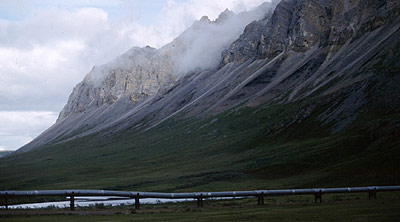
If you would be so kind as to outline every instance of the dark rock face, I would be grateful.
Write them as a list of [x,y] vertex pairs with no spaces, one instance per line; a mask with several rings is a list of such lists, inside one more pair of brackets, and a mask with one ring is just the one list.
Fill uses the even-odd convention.
[[243,62],[250,58],[270,58],[274,57],[283,51],[292,50],[298,52],[304,52],[316,45],[328,47],[329,46],[335,47],[342,46],[347,40],[361,36],[367,32],[370,32],[394,19],[399,15],[398,2],[392,0],[388,1],[371,0],[367,1],[357,1],[341,0],[337,1],[321,0],[283,0],[277,6],[274,12],[260,21],[256,21],[246,27],[244,34],[227,49],[222,54],[222,65],[232,62]]
[[[130,58],[127,68],[114,67],[110,75],[95,87],[87,87],[86,82],[90,82],[90,76],[74,90],[71,101],[60,115],[60,121],[21,150],[21,152],[46,144],[66,141],[78,137],[100,132],[104,134],[115,133],[127,128],[138,130],[147,130],[156,126],[171,118],[203,117],[217,114],[227,110],[245,107],[255,107],[290,103],[307,100],[313,101],[308,107],[298,107],[297,111],[266,131],[272,133],[278,133],[292,125],[314,116],[321,126],[330,127],[332,134],[342,132],[358,118],[359,114],[378,107],[387,113],[400,111],[399,73],[400,41],[400,2],[391,0],[283,0],[272,10],[266,10],[264,17],[247,25],[240,37],[221,53],[221,59],[219,67],[190,72],[176,81],[171,74],[171,66],[168,62],[168,53],[160,54],[148,49]],[[227,11],[222,14],[221,21],[232,14]],[[173,48],[180,41],[176,41],[163,49]],[[204,17],[203,22],[209,22]]]

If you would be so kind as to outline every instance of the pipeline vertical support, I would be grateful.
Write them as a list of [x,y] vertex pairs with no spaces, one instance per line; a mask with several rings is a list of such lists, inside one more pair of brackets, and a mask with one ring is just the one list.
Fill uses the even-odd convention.
[[72,192],[70,198],[70,210],[73,210],[71,211],[75,210],[74,201],[74,192]]
[[135,198],[135,209],[139,210],[140,208],[140,201],[139,194],[138,192]]
[[262,191],[261,196],[261,205],[264,205],[264,193]]
[[376,186],[374,189],[369,191],[369,200],[373,199],[372,198],[376,199],[376,192],[377,194]]
[[264,194],[262,191],[261,194],[257,195],[258,200],[257,203],[259,205],[264,205]]
[[320,189],[319,192],[315,193],[315,204],[319,198],[320,203],[322,203],[322,192]]
[[8,193],[6,192],[4,197],[5,203],[5,209],[8,210]]
[[197,199],[197,206],[199,207],[203,207],[203,196],[201,193],[200,195]]

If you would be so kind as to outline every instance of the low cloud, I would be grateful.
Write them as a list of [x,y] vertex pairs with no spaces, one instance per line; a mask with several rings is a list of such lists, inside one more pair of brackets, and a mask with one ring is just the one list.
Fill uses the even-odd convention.
[[[265,15],[272,7],[272,5],[264,3],[255,9],[250,11],[246,11],[236,14],[226,9],[215,21],[210,21],[208,17],[204,17],[199,21],[196,22],[171,44],[178,48],[184,49],[173,54],[177,55],[175,59],[176,72],[181,75],[183,75],[193,70],[215,68],[221,61],[221,52],[226,48],[243,33],[244,28],[252,21],[262,19]],[[171,46],[168,45],[166,48]]]

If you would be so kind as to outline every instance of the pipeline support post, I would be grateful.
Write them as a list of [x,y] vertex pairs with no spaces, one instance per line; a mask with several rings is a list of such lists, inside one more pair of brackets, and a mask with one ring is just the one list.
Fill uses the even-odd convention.
[[135,209],[139,210],[140,208],[140,202],[139,201],[140,197],[139,199],[139,194],[138,192],[135,198]]
[[6,192],[4,196],[5,204],[5,209],[8,210],[8,193]]
[[376,199],[376,195],[377,191],[375,187],[374,189],[369,191],[368,194],[369,192],[369,200],[373,199],[372,198]]
[[261,192],[262,193],[257,196],[258,198],[258,205],[264,205],[264,194],[265,193]]
[[199,207],[203,207],[203,197],[201,193],[200,195],[197,199],[197,206]]
[[319,198],[320,203],[322,203],[322,192],[320,189],[319,192],[315,193],[315,204]]
[[72,192],[70,198],[70,210],[73,210],[71,211],[75,210],[74,201],[74,192]]

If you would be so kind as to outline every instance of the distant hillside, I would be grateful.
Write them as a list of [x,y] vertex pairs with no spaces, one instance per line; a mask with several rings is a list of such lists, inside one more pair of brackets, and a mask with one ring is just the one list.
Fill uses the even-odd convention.
[[14,152],[12,151],[0,151],[0,158],[11,154]]

